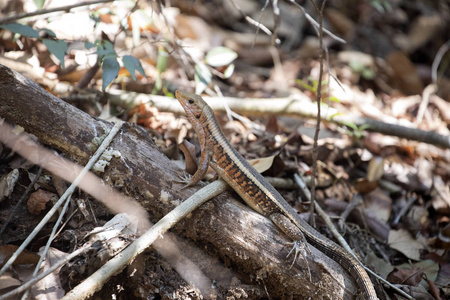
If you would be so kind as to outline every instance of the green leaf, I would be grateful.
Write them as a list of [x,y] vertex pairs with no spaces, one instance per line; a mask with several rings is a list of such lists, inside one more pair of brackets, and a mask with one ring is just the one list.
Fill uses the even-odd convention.
[[115,58],[105,58],[104,60],[103,58],[102,71],[102,78],[103,82],[102,86],[102,90],[105,91],[106,87],[116,78],[120,69],[120,65],[119,64]]
[[224,78],[228,78],[231,77],[232,73],[233,74],[235,67],[235,65],[234,64],[230,64],[226,69],[223,74],[224,74]]
[[17,33],[23,36],[35,38],[39,38],[39,36],[38,32],[29,26],[15,23],[10,24],[0,25],[0,28],[3,28],[10,31],[14,33]]
[[317,91],[317,89],[315,87],[308,84],[304,82],[300,79],[296,79],[298,80],[294,80],[304,88],[312,92],[316,93]]
[[340,101],[337,97],[333,96],[330,96],[330,101],[340,103]]
[[213,67],[216,67],[228,65],[235,60],[238,56],[238,54],[232,50],[228,48],[224,47],[216,47],[209,51],[205,58],[206,63]]
[[354,123],[352,122],[344,121],[341,123],[348,127],[354,130],[357,130],[357,125]]
[[85,43],[84,45],[87,50],[88,50],[92,48],[96,47],[96,45],[90,42],[85,42]]
[[38,9],[42,9],[43,5],[44,7],[45,1],[46,0],[34,0],[34,2]]
[[68,47],[66,42],[61,40],[56,40],[58,41],[47,39],[43,39],[42,41],[49,51],[56,56],[61,63],[62,68],[65,68],[64,61],[64,57],[67,51]]
[[122,60],[125,67],[129,72],[134,80],[136,80],[135,76],[135,72],[136,70],[140,72],[144,77],[146,76],[141,64],[139,60],[136,58],[130,55],[126,55],[124,56],[123,56]]
[[114,50],[114,46],[111,42],[107,41],[103,41],[103,44],[98,46],[97,51],[94,53],[97,54],[100,58],[105,57],[102,59],[109,58],[116,58],[117,56]]
[[211,82],[212,78],[212,75],[207,66],[201,63],[199,63],[195,65],[195,73],[194,77],[196,84],[196,88],[195,92],[196,94],[200,94],[206,89],[207,85]]
[[169,91],[167,90],[162,91],[164,92],[164,94],[166,97],[175,98],[175,95]]

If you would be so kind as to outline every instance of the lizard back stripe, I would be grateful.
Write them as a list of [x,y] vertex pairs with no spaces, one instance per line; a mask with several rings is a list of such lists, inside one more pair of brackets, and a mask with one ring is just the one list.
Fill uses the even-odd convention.
[[[192,115],[192,111],[185,109],[188,116],[197,133],[202,133],[205,139],[202,151],[207,151],[211,156],[210,164],[220,176],[224,180],[255,210],[265,216],[269,216],[276,212],[280,213],[293,222],[300,230],[311,244],[344,267],[351,274],[362,289],[365,299],[373,300],[378,299],[375,291],[370,279],[359,261],[345,250],[330,240],[320,234],[305,221],[298,216],[296,211],[289,205],[273,186],[268,183],[266,179],[253,168],[226,139],[218,124],[213,111],[201,98],[195,104],[204,111],[201,119],[197,119]],[[187,105],[182,94],[180,97],[176,96],[183,105]]]

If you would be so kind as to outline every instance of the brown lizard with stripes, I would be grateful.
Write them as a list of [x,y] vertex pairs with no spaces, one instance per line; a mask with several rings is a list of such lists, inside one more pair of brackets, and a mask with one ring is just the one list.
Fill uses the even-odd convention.
[[177,90],[176,97],[184,109],[190,122],[196,131],[201,148],[201,157],[198,169],[186,186],[194,186],[203,178],[209,165],[216,171],[218,175],[234,189],[250,207],[259,213],[269,218],[284,232],[296,242],[305,237],[308,242],[344,267],[353,277],[362,291],[364,299],[374,300],[378,299],[371,280],[358,260],[345,250],[319,233],[305,221],[298,216],[296,212],[266,179],[251,166],[226,139],[217,121],[213,111],[199,95],[184,92]]

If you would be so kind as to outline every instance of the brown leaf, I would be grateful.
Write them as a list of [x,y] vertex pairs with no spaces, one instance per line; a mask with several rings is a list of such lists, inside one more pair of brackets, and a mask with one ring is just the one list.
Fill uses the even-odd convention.
[[271,115],[266,125],[266,130],[267,132],[277,134],[279,132],[279,128],[276,116],[272,115]]
[[416,268],[408,269],[399,269],[395,268],[387,277],[387,280],[392,283],[397,284],[406,284],[414,286],[418,285],[422,279],[424,273],[422,269],[420,268],[414,267]]
[[185,157],[185,168],[186,172],[192,175],[196,172],[197,168],[196,150],[194,145],[187,141],[188,140],[183,140],[183,142],[178,145],[180,150],[182,151]]
[[358,192],[362,194],[368,193],[373,191],[377,186],[377,182],[375,181],[369,181],[368,179],[364,178],[360,178],[354,183],[354,187],[356,190]]
[[[34,264],[35,264],[39,261],[40,257],[38,254],[25,250],[18,256],[18,258],[14,261],[13,265]],[[0,246],[0,267],[2,267],[9,259],[18,248],[17,246],[13,245],[4,245]]]
[[27,203],[27,207],[29,212],[34,215],[39,215],[42,210],[45,210],[47,202],[53,199],[57,199],[58,198],[56,194],[52,193],[43,190],[39,190],[31,194],[29,199]]
[[22,283],[20,280],[13,278],[11,273],[5,272],[4,274],[0,276],[0,294],[4,293],[3,292],[2,290],[8,288],[17,287],[21,285]]
[[439,15],[440,14],[432,14],[428,15],[424,15],[417,17],[414,21],[411,26],[410,31],[407,36],[400,35],[396,37],[395,42],[401,49],[411,53],[422,47],[436,36],[443,27],[444,23]]
[[335,30],[334,33],[339,34],[337,35],[343,36],[347,39],[349,39],[354,35],[356,24],[342,12],[340,10],[331,8],[327,8],[325,11],[325,16],[326,14],[327,19],[331,24]]
[[408,95],[419,94],[423,91],[423,84],[420,78],[416,67],[410,60],[406,55],[401,52],[393,52],[386,57],[387,62],[393,71],[393,75],[390,79],[394,81],[394,87],[398,88],[404,93]]

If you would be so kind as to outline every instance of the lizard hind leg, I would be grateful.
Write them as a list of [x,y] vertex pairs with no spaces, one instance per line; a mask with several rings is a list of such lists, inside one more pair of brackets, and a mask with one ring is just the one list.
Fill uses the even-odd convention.
[[280,213],[274,213],[270,215],[270,219],[288,236],[294,241],[289,243],[292,247],[287,256],[288,258],[294,252],[294,258],[290,268],[295,264],[300,255],[306,263],[307,269],[311,281],[311,274],[309,266],[307,259],[307,255],[313,256],[308,246],[306,239],[300,229],[296,225],[291,222],[289,218]]

